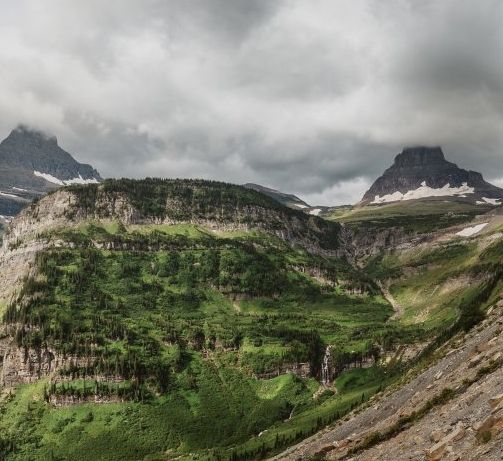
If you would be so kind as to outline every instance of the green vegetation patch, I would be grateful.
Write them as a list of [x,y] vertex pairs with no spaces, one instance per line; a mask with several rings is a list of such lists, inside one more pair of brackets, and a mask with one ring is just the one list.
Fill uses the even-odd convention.
[[333,220],[351,225],[366,226],[376,228],[386,228],[399,227],[415,233],[424,233],[468,222],[478,215],[491,210],[492,206],[474,205],[462,202],[447,202],[439,200],[426,202],[422,201],[407,201],[407,203],[399,202],[382,205],[373,205],[353,209],[342,215],[334,215]]

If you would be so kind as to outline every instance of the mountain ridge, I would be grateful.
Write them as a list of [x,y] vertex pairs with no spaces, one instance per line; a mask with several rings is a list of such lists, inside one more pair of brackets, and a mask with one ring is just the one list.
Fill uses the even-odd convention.
[[243,185],[244,187],[255,190],[269,196],[274,199],[283,204],[295,209],[305,209],[312,207],[294,194],[285,193],[281,191],[271,188],[263,186],[253,183],[247,183]]
[[[68,185],[54,189],[19,212],[6,232],[0,254],[0,377],[0,455],[8,461],[36,459],[141,459],[227,461],[264,459],[304,439],[276,459],[383,459],[390,452],[396,460],[405,452],[410,459],[439,459],[453,449],[463,459],[479,459],[483,450],[498,457],[503,428],[502,407],[491,414],[490,400],[498,397],[496,390],[503,384],[500,328],[503,324],[501,275],[502,219],[498,207],[461,204],[458,212],[423,213],[430,204],[417,203],[416,215],[368,215],[368,219],[338,224],[283,205],[275,198],[245,187],[215,181],[148,178],[143,180],[109,179],[99,183]],[[398,157],[396,168],[439,171],[458,169],[435,150]],[[468,413],[470,401],[481,407],[475,416]],[[432,444],[431,426],[441,427]],[[41,142],[54,147],[56,139],[45,137]],[[389,385],[402,387],[395,396]],[[385,206],[367,209],[387,212]]]

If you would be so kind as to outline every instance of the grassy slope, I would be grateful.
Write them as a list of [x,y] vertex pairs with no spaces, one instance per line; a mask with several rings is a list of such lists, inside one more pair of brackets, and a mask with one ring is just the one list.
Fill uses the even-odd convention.
[[[215,234],[197,226],[152,226],[124,228],[117,223],[101,224],[93,222],[52,237],[73,241],[74,249],[51,248],[37,258],[42,275],[28,283],[27,293],[45,293],[20,311],[10,308],[11,322],[41,323],[41,333],[25,331],[20,344],[42,344],[100,359],[99,369],[78,370],[76,375],[87,373],[87,382],[77,377],[70,384],[25,386],[3,404],[5,417],[0,419],[8,459],[56,459],[69,456],[73,459],[160,459],[166,451],[174,455],[198,451],[213,459],[215,448],[221,446],[223,460],[236,456],[253,458],[260,451],[278,448],[305,436],[340,415],[361,399],[362,392],[370,393],[378,386],[363,383],[364,388],[313,401],[311,397],[318,387],[316,381],[287,375],[264,382],[251,378],[252,372],[269,372],[295,357],[306,362],[315,350],[317,367],[327,344],[335,344],[341,349],[364,351],[369,338],[363,331],[379,331],[392,311],[369,281],[342,262],[311,256],[300,249],[291,250],[275,237],[257,232]],[[133,359],[145,365],[147,371],[137,376],[130,370],[130,378],[121,384],[128,396],[140,402],[77,405],[66,408],[50,408],[42,396],[90,391],[96,386],[91,373],[107,374],[116,362]],[[89,247],[89,243],[107,242],[120,236],[121,242],[130,241],[145,247],[154,241],[172,249],[148,251],[108,251]],[[155,381],[158,365],[167,367],[167,383]],[[363,296],[345,294],[355,286],[369,291]],[[269,427],[269,431],[259,439],[252,437]],[[118,389],[112,385],[104,392],[114,394]],[[314,278],[308,275],[312,270],[322,277]],[[224,448],[245,444],[235,451]],[[202,332],[204,344],[196,346]],[[139,380],[143,386],[140,390],[134,385]]]
[[417,233],[429,232],[470,221],[474,216],[485,213],[493,207],[481,205],[476,206],[462,202],[432,201],[410,201],[406,203],[397,202],[379,206],[368,206],[360,208],[355,208],[343,214],[338,213],[324,218],[347,224],[370,225],[375,228],[402,227],[406,230],[412,230]]
[[[365,271],[374,279],[379,279],[385,283],[398,304],[404,308],[404,313],[400,320],[401,325],[420,325],[433,332],[453,322],[458,318],[460,306],[463,302],[477,296],[501,262],[501,257],[494,250],[488,258],[485,248],[487,244],[477,238],[465,239],[457,237],[449,239],[441,238],[417,244],[408,250],[388,251],[366,261]],[[377,232],[390,227],[399,227],[412,234],[426,234],[433,235],[436,231],[469,222],[476,216],[481,215],[492,209],[492,206],[476,206],[461,202],[438,201],[415,201],[357,208],[333,219],[356,228],[366,228]],[[493,229],[495,235],[498,229]]]
[[[497,293],[498,275],[502,265],[501,240],[499,236],[501,229],[496,228],[490,233],[471,238],[452,237],[418,245],[408,250],[388,252],[369,261],[366,270],[374,277],[385,281],[395,299],[405,310],[400,322],[405,325],[420,324],[430,331],[455,321],[463,305],[476,298],[480,301],[483,307],[488,300],[493,300],[492,293]],[[487,289],[492,292],[486,296],[478,296]]]

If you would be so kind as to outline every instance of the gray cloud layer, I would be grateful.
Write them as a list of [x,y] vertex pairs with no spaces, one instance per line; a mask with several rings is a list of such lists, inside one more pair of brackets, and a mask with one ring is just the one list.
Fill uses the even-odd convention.
[[107,1],[21,0],[14,2],[0,0],[0,87],[0,137],[4,137],[19,123],[26,123],[58,135],[59,143],[80,161],[93,164],[105,177],[204,177],[238,183],[255,182],[296,194],[313,204],[338,204],[358,201],[373,180],[392,163],[395,154],[405,145],[442,145],[447,158],[462,167],[481,171],[487,179],[503,186],[502,149],[503,134],[503,3],[499,0],[476,2],[469,0],[316,0],[309,2],[297,0],[113,0]]

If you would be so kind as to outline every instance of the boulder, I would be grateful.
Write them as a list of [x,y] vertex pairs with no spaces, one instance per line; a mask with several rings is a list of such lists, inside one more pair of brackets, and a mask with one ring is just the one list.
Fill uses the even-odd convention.
[[449,452],[449,448],[453,442],[460,440],[464,437],[465,433],[465,428],[463,424],[458,424],[454,430],[450,433],[445,436],[432,447],[426,450],[426,455],[429,461],[434,461],[439,460],[443,458],[445,454]]

